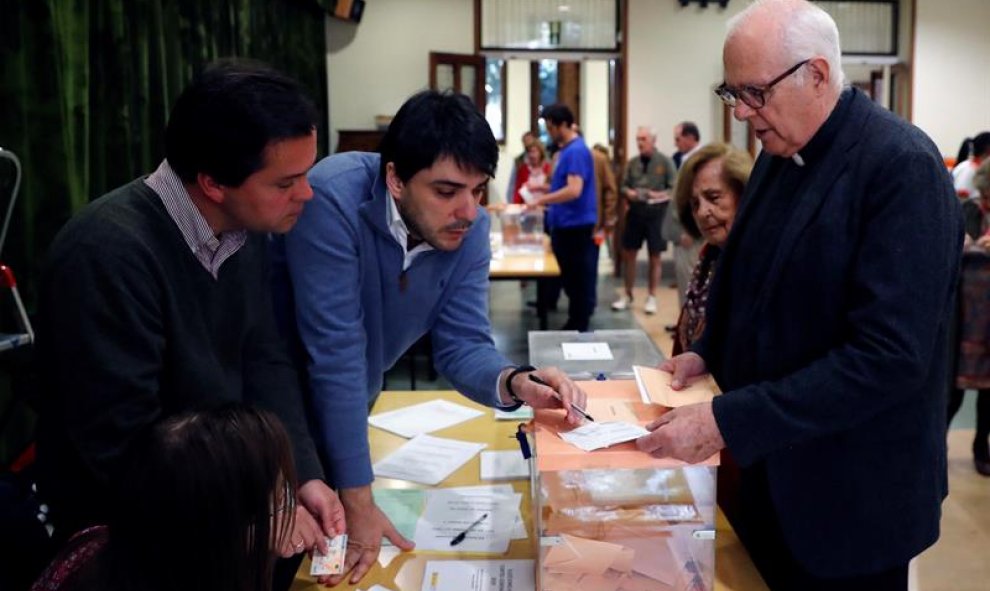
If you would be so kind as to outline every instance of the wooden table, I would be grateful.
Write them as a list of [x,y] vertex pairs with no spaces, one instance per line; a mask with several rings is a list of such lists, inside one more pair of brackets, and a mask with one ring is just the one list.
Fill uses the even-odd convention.
[[[540,282],[560,276],[560,268],[554,255],[548,247],[543,253],[520,253],[504,252],[501,257],[491,259],[489,279],[493,281],[500,280],[516,280],[520,281],[533,280]],[[547,310],[544,303],[537,296],[537,311],[540,329],[545,331],[548,327]]]
[[[514,435],[517,423],[512,421],[495,421],[491,410],[471,401],[454,391],[392,391],[381,393],[372,413],[383,412],[439,398],[487,411],[485,415],[433,433],[437,436],[488,443],[487,450],[507,450],[518,449]],[[369,588],[376,583],[395,591],[419,591],[426,562],[430,560],[455,558],[492,559],[491,554],[417,552],[402,553],[391,547],[384,547],[377,563],[358,585],[350,585],[346,581],[334,589],[352,590]],[[719,510],[716,520],[716,591],[762,591],[766,587],[731,527]],[[377,461],[395,450],[408,440],[373,427],[368,427],[372,462]],[[442,483],[444,487],[480,484],[480,456],[476,456]],[[528,533],[533,534],[532,512],[529,481],[511,481],[515,491],[522,493],[521,511]],[[535,559],[536,549],[532,539],[511,541],[507,554],[496,557],[500,559]],[[308,558],[303,563],[292,586],[291,591],[316,591],[322,588],[309,575],[310,564]],[[429,488],[415,483],[379,477],[372,486],[386,488]]]

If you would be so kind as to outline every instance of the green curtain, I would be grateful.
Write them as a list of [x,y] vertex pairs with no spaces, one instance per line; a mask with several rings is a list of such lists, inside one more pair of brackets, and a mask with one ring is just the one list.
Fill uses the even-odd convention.
[[[49,244],[65,221],[85,203],[155,168],[163,156],[164,129],[172,102],[191,77],[207,62],[218,57],[249,57],[267,62],[302,82],[326,119],[326,80],[324,19],[330,0],[0,0],[0,147],[16,152],[25,170],[8,237],[0,258],[14,269],[29,311],[34,307],[37,280]],[[31,397],[29,355],[0,355],[0,466],[4,466],[32,437],[34,416],[24,405],[10,400]],[[5,210],[13,179],[8,161],[0,158],[0,213]],[[9,295],[0,291],[0,332],[12,330],[14,307]],[[326,154],[324,126],[320,127],[321,153]]]
[[[327,0],[0,0],[0,146],[17,153],[25,170],[19,200],[2,257],[15,270],[29,305],[34,301],[35,282],[48,246],[59,228],[80,206],[108,191],[154,169],[162,157],[164,129],[171,104],[186,83],[207,62],[218,57],[239,56],[263,60],[301,81],[325,116],[327,102],[324,28]],[[324,131],[321,126],[321,152],[326,153]]]

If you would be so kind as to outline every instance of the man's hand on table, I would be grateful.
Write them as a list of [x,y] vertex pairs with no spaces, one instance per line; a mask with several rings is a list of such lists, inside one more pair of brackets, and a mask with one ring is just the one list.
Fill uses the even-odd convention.
[[[712,409],[712,402],[708,402],[688,405],[671,410],[645,427],[652,432],[636,440],[637,448],[659,458],[668,457],[691,463],[702,461],[725,447],[725,443],[718,428]],[[694,352],[687,352],[664,361],[657,369],[674,374],[670,386],[675,390],[682,389],[697,378],[707,373],[706,365],[704,359]]]
[[[529,372],[516,374],[512,380],[512,389],[524,403],[534,408],[563,408],[568,411],[567,418],[568,422],[575,425],[580,423],[584,418],[571,408],[576,405],[584,410],[587,400],[587,394],[562,371],[555,367],[548,367]],[[528,377],[531,372],[548,385],[542,385],[532,381]],[[503,399],[508,404],[511,400]]]
[[402,536],[396,529],[388,517],[375,505],[370,486],[341,489],[340,496],[346,515],[349,532],[348,545],[343,574],[317,578],[321,584],[335,586],[350,574],[349,582],[354,585],[361,580],[374,564],[379,554],[383,535],[404,552],[414,549],[414,543]]

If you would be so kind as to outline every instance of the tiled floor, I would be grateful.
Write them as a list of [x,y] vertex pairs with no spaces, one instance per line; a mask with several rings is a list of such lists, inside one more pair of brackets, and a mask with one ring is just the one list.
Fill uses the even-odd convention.
[[[950,495],[943,504],[942,532],[939,541],[913,562],[911,570],[911,591],[985,591],[990,589],[990,480],[975,473],[970,450],[975,414],[973,395],[968,394],[949,434],[949,465]],[[664,286],[658,294],[660,309],[656,315],[648,316],[641,309],[646,293],[644,286],[636,288],[633,310],[614,313],[609,306],[619,293],[619,282],[611,276],[611,266],[604,260],[600,270],[597,309],[591,324],[592,329],[641,327],[651,336],[665,354],[669,354],[671,341],[663,326],[675,323],[677,312],[676,292],[669,287],[671,275],[669,261],[664,266]],[[491,285],[491,314],[494,338],[499,349],[512,359],[521,363],[528,359],[527,332],[538,329],[535,311],[525,304],[535,298],[535,284],[531,282],[523,288],[518,282],[502,282]],[[435,382],[426,381],[425,362],[419,360],[419,389],[448,389],[449,385],[441,377]],[[394,389],[408,388],[408,368],[404,366],[389,373],[389,386]],[[561,297],[561,311],[551,312],[549,327],[556,330],[566,321],[566,297]],[[639,261],[639,285],[645,285],[645,261]]]

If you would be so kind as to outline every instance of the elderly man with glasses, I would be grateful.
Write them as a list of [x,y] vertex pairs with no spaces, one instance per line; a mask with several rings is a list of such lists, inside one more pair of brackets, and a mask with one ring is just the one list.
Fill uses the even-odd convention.
[[924,133],[876,105],[858,90],[843,86],[838,33],[832,17],[806,0],[758,0],[731,21],[723,51],[725,81],[715,92],[733,108],[735,118],[750,122],[763,146],[726,245],[710,296],[706,332],[693,349],[664,363],[676,388],[709,371],[725,392],[710,403],[680,407],[659,418],[637,445],[655,455],[695,462],[726,447],[742,467],[737,530],[772,589],[906,590],[908,561],[938,539],[941,503],[947,492],[945,414],[947,375],[947,316],[953,301],[962,241],[961,212],[938,150]]

